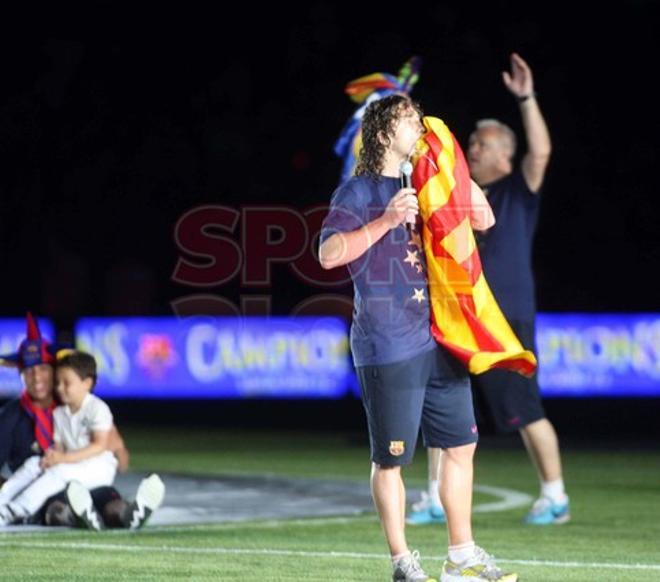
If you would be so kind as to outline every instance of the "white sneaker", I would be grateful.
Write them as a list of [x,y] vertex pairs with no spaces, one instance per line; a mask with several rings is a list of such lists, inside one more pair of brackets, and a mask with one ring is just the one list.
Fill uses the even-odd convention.
[[142,527],[157,508],[162,504],[165,494],[165,486],[163,482],[157,474],[152,474],[142,480],[137,491],[135,501],[129,506],[128,527],[131,529],[138,529]]
[[87,488],[77,481],[71,481],[66,490],[66,495],[68,502],[81,525],[89,529],[96,531],[103,529],[102,521],[95,508],[93,502],[91,495]]
[[496,565],[493,557],[485,552],[486,551],[476,545],[474,555],[460,564],[452,562],[449,558],[444,562],[440,578],[440,582],[481,582],[485,581],[496,582],[518,582],[518,575],[515,573],[505,573]]
[[392,580],[394,582],[436,582],[436,580],[429,577],[424,571],[421,566],[419,552],[415,550],[408,555],[400,559],[394,564]]

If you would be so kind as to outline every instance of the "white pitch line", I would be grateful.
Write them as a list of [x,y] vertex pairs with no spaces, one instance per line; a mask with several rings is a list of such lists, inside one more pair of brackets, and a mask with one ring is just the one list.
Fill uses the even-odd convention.
[[623,564],[604,562],[600,563],[586,562],[569,562],[547,561],[536,560],[500,559],[496,560],[503,563],[524,565],[537,566],[547,566],[569,568],[597,568],[601,569],[608,568],[627,570],[643,570],[660,571],[660,564]]
[[[367,512],[363,512],[350,516],[330,516],[320,517],[270,519],[253,521],[249,520],[241,520],[226,522],[208,522],[199,524],[179,525],[172,525],[165,523],[152,524],[141,530],[142,536],[146,533],[177,532],[187,532],[202,529],[224,530],[242,528],[264,529],[277,528],[284,526],[300,526],[307,527],[350,524],[356,520],[371,521],[377,521],[377,517]],[[515,490],[492,486],[475,484],[474,490],[500,499],[496,501],[477,504],[472,509],[476,513],[503,511],[520,507],[530,505],[533,499],[530,495]],[[27,531],[28,526],[10,526],[13,534],[17,536],[23,536],[35,533],[54,533],[53,528],[42,528],[32,531]],[[121,535],[126,533],[126,530],[107,530],[111,533]]]
[[[207,548],[175,546],[141,546],[118,544],[90,543],[80,542],[65,543],[61,542],[41,542],[21,543],[20,541],[10,542],[0,540],[0,547],[41,549],[102,550],[136,553],[168,553],[191,554],[220,555],[253,555],[330,558],[373,559],[384,560],[388,558],[385,554],[341,552],[300,551],[296,550],[264,549],[224,548],[219,547]],[[581,568],[598,569],[609,568],[623,570],[641,570],[660,571],[660,564],[627,564],[603,562],[599,563],[574,561],[568,562],[536,560],[504,559],[498,558],[498,562],[538,567]],[[445,558],[425,557],[426,561],[441,561]]]
[[[299,518],[289,518],[249,521],[240,520],[221,523],[205,523],[203,527],[213,527],[213,529],[232,529],[240,527],[267,528],[277,528],[283,525],[320,526],[335,524],[343,524],[352,523],[355,519],[372,520],[377,520],[376,516],[365,512],[362,512],[352,516],[319,517]],[[474,484],[474,490],[478,492],[498,498],[500,500],[473,505],[473,512],[478,513],[505,511],[531,505],[533,497],[525,493],[511,489],[486,485]],[[200,527],[196,525],[187,526],[183,525],[169,525],[165,523],[156,523],[142,531],[188,531]]]
[[[164,524],[154,524],[142,530],[142,533],[149,532],[149,533],[167,531],[172,532],[193,531],[201,527],[206,528],[210,527],[215,530],[243,528],[278,528],[284,526],[317,526],[350,524],[357,520],[377,521],[377,516],[367,513],[361,513],[353,516],[315,517],[298,519],[292,518],[275,519],[256,521],[236,521],[220,523],[210,523],[187,526],[183,525],[175,526]],[[481,513],[503,511],[531,505],[533,499],[530,495],[515,490],[491,486],[474,484],[474,490],[500,499],[498,501],[479,503],[472,508],[475,513]]]
[[[331,525],[345,525],[352,524],[357,521],[368,522],[378,522],[378,517],[371,513],[363,513],[353,516],[335,516],[312,518],[258,520],[254,521],[239,520],[224,522],[205,522],[186,525],[150,524],[139,530],[140,537],[150,534],[193,532],[204,530],[218,531],[240,529],[276,529],[285,526],[304,526],[321,527]],[[19,539],[34,539],[35,534],[44,535],[81,533],[75,528],[20,525],[0,527],[0,534],[12,534],[12,538]],[[115,536],[126,536],[136,535],[135,531],[120,528],[103,530],[106,535]]]

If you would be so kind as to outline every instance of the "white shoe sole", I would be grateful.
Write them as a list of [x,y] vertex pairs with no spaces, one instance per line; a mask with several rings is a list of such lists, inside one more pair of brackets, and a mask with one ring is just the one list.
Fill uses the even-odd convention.
[[153,474],[142,480],[137,491],[135,501],[133,505],[134,509],[129,524],[129,529],[138,529],[144,525],[154,511],[162,504],[165,494],[165,485],[157,474]]
[[88,527],[97,531],[101,531],[101,526],[98,519],[91,495],[87,489],[83,485],[76,481],[72,481],[68,486],[66,490],[66,497],[75,515],[82,519]]
[[163,482],[157,474],[153,474],[142,480],[138,488],[136,495],[136,502],[141,505],[145,506],[148,510],[155,511],[162,504],[165,494],[165,486]]

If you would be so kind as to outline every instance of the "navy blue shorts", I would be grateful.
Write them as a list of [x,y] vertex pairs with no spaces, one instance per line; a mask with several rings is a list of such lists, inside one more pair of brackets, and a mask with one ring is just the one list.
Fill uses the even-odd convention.
[[[503,370],[493,370],[473,377],[473,385],[478,392],[477,396],[485,401],[493,419],[497,431],[503,433],[514,432],[536,421],[545,418],[545,412],[541,400],[539,387],[536,373],[532,378],[527,378],[515,372]],[[533,322],[509,321],[510,325],[525,348],[536,353],[535,344],[535,326]]]
[[469,379],[466,369],[439,345],[434,349],[407,360],[390,364],[358,367],[357,371],[369,429],[372,461],[383,466],[395,466],[409,464],[412,460],[421,426],[424,445],[446,449],[476,442],[478,438]]
[[[122,499],[119,493],[113,486],[101,486],[90,491],[93,503],[98,513],[103,515],[103,511],[106,504],[116,499]],[[30,518],[30,523],[40,524],[44,524],[44,518],[48,507],[52,502],[57,501],[67,504],[68,503],[65,490],[52,496],[46,501],[35,515]]]

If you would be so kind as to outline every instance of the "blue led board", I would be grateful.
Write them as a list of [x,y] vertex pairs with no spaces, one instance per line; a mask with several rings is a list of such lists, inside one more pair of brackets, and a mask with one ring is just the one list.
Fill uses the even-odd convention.
[[540,363],[539,382],[543,396],[574,397],[612,396],[621,397],[660,396],[660,314],[538,314],[537,319],[537,341]]
[[333,317],[243,317],[221,317],[165,318],[87,318],[79,320],[76,329],[77,347],[95,355],[99,367],[98,396],[108,398],[338,398],[347,393],[352,373],[349,357],[347,324],[341,319]]
[[[79,321],[76,330],[78,346],[95,354],[99,365],[99,395],[110,398],[339,398],[348,392],[360,395],[349,358],[347,326],[342,319],[330,317],[214,318],[87,318]],[[660,397],[660,314],[539,314],[537,318],[537,342],[540,364],[539,381],[544,397]],[[25,320],[18,318],[0,320],[0,353],[12,353],[25,336]],[[16,369],[0,369],[0,397],[11,397],[19,393],[21,385]],[[39,320],[45,338],[53,338],[53,325],[47,320]]]

